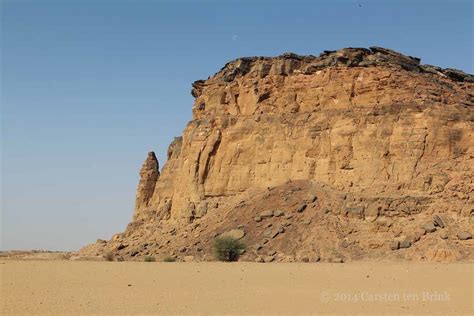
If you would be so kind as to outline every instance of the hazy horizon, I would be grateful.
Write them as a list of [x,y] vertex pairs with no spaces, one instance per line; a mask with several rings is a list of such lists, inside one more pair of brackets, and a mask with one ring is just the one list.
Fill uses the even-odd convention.
[[1,249],[30,249],[75,250],[99,238],[108,239],[115,233],[123,231],[132,217],[139,169],[149,150],[154,150],[162,167],[165,163],[167,147],[175,136],[179,136],[190,118],[193,99],[190,93],[192,82],[213,75],[228,61],[239,57],[260,55],[275,56],[289,51],[305,55],[346,47],[383,46],[420,59],[422,63],[474,73],[473,62],[472,26],[473,6],[471,1],[326,1],[259,2],[241,1],[205,1],[200,3],[161,1],[14,1],[9,0],[1,2],[1,62],[2,164]]

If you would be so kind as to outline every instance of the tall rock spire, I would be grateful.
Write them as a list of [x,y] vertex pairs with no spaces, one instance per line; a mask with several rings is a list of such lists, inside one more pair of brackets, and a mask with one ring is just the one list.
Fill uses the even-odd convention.
[[149,152],[147,157],[140,171],[140,179],[137,190],[136,196],[135,213],[134,211],[135,217],[139,211],[147,207],[151,198],[152,198],[156,183],[160,176],[159,163],[154,152]]

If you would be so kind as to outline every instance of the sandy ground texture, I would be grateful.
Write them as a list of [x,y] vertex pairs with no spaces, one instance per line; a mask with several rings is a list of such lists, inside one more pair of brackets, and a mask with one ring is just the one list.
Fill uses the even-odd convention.
[[363,262],[344,264],[312,263],[265,264],[251,263],[161,263],[128,262],[30,261],[1,260],[0,264],[1,278],[1,315],[22,315],[41,314],[45,315],[86,314],[115,315],[131,314],[250,315],[265,315],[354,314],[410,314],[473,315],[473,263],[448,264]]

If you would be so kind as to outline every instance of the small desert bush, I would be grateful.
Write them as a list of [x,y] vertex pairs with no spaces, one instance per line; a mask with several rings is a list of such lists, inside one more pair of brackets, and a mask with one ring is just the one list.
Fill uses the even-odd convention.
[[163,261],[166,262],[175,262],[176,260],[174,257],[168,256],[164,258]]
[[217,237],[214,241],[213,249],[215,258],[220,261],[227,261],[225,262],[237,261],[240,255],[245,248],[244,244],[238,240],[232,237],[228,236],[222,237]]
[[156,260],[154,256],[145,256],[144,259],[145,262],[155,262]]
[[114,260],[114,256],[113,253],[106,253],[102,256],[108,261],[112,261]]

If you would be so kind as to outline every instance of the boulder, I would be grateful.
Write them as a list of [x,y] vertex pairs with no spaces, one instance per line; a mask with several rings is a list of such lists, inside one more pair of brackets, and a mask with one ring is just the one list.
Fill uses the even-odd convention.
[[305,205],[304,203],[303,205],[301,205],[297,208],[297,212],[300,213],[302,213],[307,207],[306,203]]
[[239,239],[243,238],[245,235],[245,231],[242,229],[233,229],[228,231],[227,231],[220,235],[222,237],[231,237],[238,240]]
[[374,222],[377,218],[379,214],[379,209],[380,207],[378,203],[372,203],[374,204],[370,204],[364,211],[364,219],[369,222]]
[[364,215],[364,206],[358,205],[360,206],[355,206],[347,207],[346,210],[348,217],[353,218],[362,218]]
[[264,219],[266,218],[270,218],[274,216],[274,215],[273,211],[269,210],[265,211],[264,211],[259,214],[260,218]]
[[115,250],[118,251],[119,251],[127,247],[127,245],[120,243],[120,244],[116,246]]
[[280,229],[278,228],[276,228],[272,230],[269,236],[269,237],[273,239],[274,238],[280,234]]
[[400,248],[409,248],[412,244],[413,243],[409,240],[405,239],[401,241],[400,240],[399,247]]
[[274,235],[273,234],[273,229],[270,227],[268,227],[263,233],[263,234],[265,237],[274,238],[270,236]]
[[400,242],[397,240],[395,240],[391,242],[390,247],[391,250],[395,250],[399,249],[400,245]]
[[285,213],[283,211],[279,210],[275,210],[273,214],[274,214],[275,217],[279,217],[284,215]]
[[433,220],[433,224],[438,227],[443,228],[445,227],[444,221],[442,219],[439,215],[434,215]]
[[195,216],[196,218],[200,218],[206,215],[207,213],[208,207],[208,203],[206,202],[202,202],[200,203],[199,203],[195,210]]
[[460,232],[456,232],[458,233],[456,234],[459,240],[468,240],[472,238],[472,236],[470,232],[464,231],[458,231]]
[[416,234],[421,237],[422,235],[423,237],[426,233],[425,229],[424,229],[420,227],[419,227],[415,229],[415,234]]
[[436,231],[436,227],[435,227],[433,222],[427,222],[420,227],[422,228],[428,233],[432,233]]

